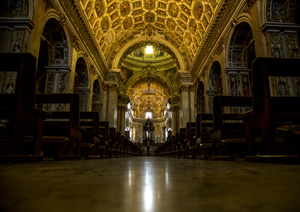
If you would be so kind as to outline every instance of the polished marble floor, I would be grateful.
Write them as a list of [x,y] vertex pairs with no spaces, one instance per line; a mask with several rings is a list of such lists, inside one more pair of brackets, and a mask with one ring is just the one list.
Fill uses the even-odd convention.
[[153,212],[190,212],[194,211],[201,212],[244,212],[248,211],[255,212],[300,212],[300,165],[247,163],[242,160],[233,162],[209,161],[156,157],[137,157],[122,159],[118,158],[98,160],[64,161],[45,161],[37,163],[23,164],[0,164],[0,212],[77,212]]

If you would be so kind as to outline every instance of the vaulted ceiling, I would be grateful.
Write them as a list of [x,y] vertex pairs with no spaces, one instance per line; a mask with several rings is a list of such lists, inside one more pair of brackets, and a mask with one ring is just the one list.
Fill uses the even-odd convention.
[[142,37],[145,40],[150,40],[155,36],[172,45],[177,49],[185,65],[185,69],[189,69],[216,9],[219,0],[140,0],[80,0],[80,4],[85,16],[88,21],[91,28],[109,67],[112,67],[113,60],[120,51],[126,44]]

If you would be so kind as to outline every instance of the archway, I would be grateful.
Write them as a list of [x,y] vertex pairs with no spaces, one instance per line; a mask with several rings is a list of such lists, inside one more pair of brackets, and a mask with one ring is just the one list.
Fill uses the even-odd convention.
[[100,86],[99,81],[96,79],[93,84],[93,88],[92,105],[92,111],[96,112],[100,112],[99,113],[100,116],[101,107],[101,103]]
[[209,112],[212,113],[213,111],[213,99],[215,95],[221,95],[223,94],[222,77],[221,70],[221,66],[219,62],[217,61],[215,61],[212,65],[210,70],[209,81],[209,90],[207,90],[208,97],[209,101]]
[[76,65],[75,75],[74,86],[74,93],[75,93],[79,94],[80,98],[80,111],[88,111],[89,90],[88,85],[88,72],[85,60],[81,57],[77,60]]

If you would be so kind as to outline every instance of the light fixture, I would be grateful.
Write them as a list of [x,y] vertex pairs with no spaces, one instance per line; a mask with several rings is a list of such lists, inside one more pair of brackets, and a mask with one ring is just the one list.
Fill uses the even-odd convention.
[[145,49],[146,54],[152,54],[153,52],[153,46],[146,46],[146,51]]

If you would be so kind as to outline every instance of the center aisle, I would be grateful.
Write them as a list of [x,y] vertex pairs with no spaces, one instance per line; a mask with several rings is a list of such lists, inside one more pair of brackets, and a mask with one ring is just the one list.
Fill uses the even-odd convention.
[[37,163],[25,164],[0,165],[0,211],[45,212],[75,212],[79,211],[112,212],[187,212],[196,211],[200,212],[229,211],[241,212],[246,211],[273,211],[299,211],[300,205],[299,199],[300,193],[300,172],[299,165],[269,164],[247,163],[243,161],[230,162],[218,161],[208,161],[158,157],[136,157],[134,158],[118,158],[99,160],[61,161],[46,161]]

